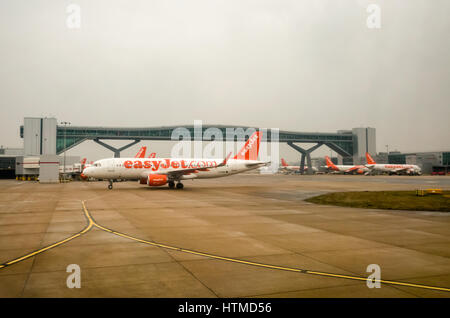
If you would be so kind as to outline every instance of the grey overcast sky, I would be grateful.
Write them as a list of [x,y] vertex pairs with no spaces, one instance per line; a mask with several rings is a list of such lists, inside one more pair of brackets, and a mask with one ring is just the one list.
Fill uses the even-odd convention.
[[[210,0],[75,0],[67,1],[33,0],[0,0],[0,144],[6,147],[22,147],[19,130],[25,116],[53,116],[76,125],[125,126],[148,126],[192,124],[197,118],[208,124],[250,125],[300,131],[333,131],[368,126],[377,128],[377,151],[384,151],[387,143],[390,150],[411,151],[450,150],[450,1],[446,0]],[[72,2],[81,7],[81,29],[69,29],[66,25],[67,7]],[[366,24],[369,3],[377,3],[381,9],[381,29],[369,29]],[[89,153],[95,159],[111,153],[91,143],[85,143],[71,150],[71,154]],[[298,157],[293,150],[284,147],[279,150],[291,159]],[[153,145],[154,151],[165,151],[163,145]],[[140,146],[134,146],[129,152],[135,152]]]

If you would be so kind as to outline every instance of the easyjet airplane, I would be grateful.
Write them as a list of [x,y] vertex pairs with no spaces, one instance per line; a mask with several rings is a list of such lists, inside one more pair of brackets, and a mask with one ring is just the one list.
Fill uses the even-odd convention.
[[[292,166],[288,165],[284,158],[281,158],[281,165],[280,170],[285,171],[283,172],[289,173],[300,172],[300,166]],[[317,172],[319,170],[315,167],[312,167],[313,172]],[[307,171],[309,167],[305,166],[303,171]]]
[[242,149],[230,160],[231,153],[224,159],[192,159],[156,158],[149,160],[146,158],[109,158],[96,161],[93,166],[85,169],[84,174],[90,177],[109,180],[109,189],[113,189],[113,180],[118,179],[139,180],[141,184],[145,184],[149,186],[161,186],[168,184],[169,188],[174,188],[176,182],[176,189],[183,189],[182,180],[186,180],[223,177],[251,170],[267,165],[269,163],[257,160],[262,132],[255,132],[247,141]]
[[361,174],[368,173],[370,170],[366,167],[363,165],[335,165],[328,156],[325,156],[327,168],[332,171],[334,171],[342,173],[352,174],[356,173]]
[[420,167],[416,165],[404,164],[377,164],[373,159],[369,153],[366,153],[367,164],[366,167],[367,167],[372,171],[388,172],[390,174],[399,174],[404,173],[410,175],[421,175],[421,169]]

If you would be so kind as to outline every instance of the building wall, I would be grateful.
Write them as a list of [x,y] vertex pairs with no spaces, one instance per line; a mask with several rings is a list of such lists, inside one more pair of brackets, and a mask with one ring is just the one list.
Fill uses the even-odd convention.
[[371,154],[376,154],[376,129],[368,127],[366,128],[353,128],[352,131],[354,137],[353,150],[354,148],[353,159],[353,164],[365,164],[366,162],[365,154],[368,152]]
[[37,118],[25,117],[24,120],[24,156],[35,155],[39,155],[41,152],[40,142],[41,138],[41,118]]
[[31,155],[52,154],[56,154],[56,126],[57,122],[55,118],[40,118],[24,117],[24,155],[27,156]]
[[43,127],[42,130],[42,154],[49,155],[56,155],[56,151],[57,129],[57,120],[54,118],[44,118],[42,122]]
[[0,148],[0,155],[11,156],[20,156],[24,154],[24,149],[22,148]]
[[59,159],[57,155],[42,155],[40,159],[39,176],[39,182],[42,183],[58,183],[59,181]]
[[[17,156],[16,159],[15,174],[19,176],[26,175],[39,175],[42,164],[48,161],[47,156],[51,157],[53,161],[57,162],[56,166],[59,168],[56,170],[63,172],[64,158],[63,156],[53,155],[43,155],[39,156]],[[74,170],[73,168],[74,164],[80,164],[80,156],[66,156],[66,172],[69,173]]]

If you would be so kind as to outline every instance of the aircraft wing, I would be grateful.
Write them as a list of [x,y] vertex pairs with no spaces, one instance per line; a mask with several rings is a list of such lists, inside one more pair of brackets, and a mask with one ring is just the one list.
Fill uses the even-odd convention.
[[404,168],[402,168],[394,169],[393,172],[399,172],[411,169],[407,167]]
[[[244,165],[248,168],[249,168],[257,166],[266,166],[272,162],[269,161],[267,162],[261,162],[247,163]],[[286,169],[284,170],[289,170],[287,169]]]
[[352,167],[346,170],[345,172],[347,173],[355,171],[361,168],[357,166],[353,166],[355,167]]

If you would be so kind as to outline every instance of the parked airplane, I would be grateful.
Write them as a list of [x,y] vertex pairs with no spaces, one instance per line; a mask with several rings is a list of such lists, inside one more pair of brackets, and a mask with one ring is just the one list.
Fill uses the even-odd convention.
[[370,169],[371,173],[372,171],[387,172],[390,174],[400,174],[417,175],[421,175],[422,173],[421,169],[420,167],[416,165],[404,164],[377,164],[373,159],[369,153],[366,153],[367,164],[366,166]]
[[327,155],[325,158],[327,167],[329,170],[341,173],[348,174],[356,174],[354,173],[363,174],[367,173],[366,174],[370,171],[366,166],[362,165],[335,165]]
[[84,172],[85,176],[109,180],[109,184],[108,188],[112,189],[114,179],[127,179],[132,180],[139,179],[140,183],[150,186],[160,186],[168,184],[169,188],[174,188],[177,181],[176,188],[181,190],[183,187],[182,180],[223,177],[243,172],[261,167],[269,163],[257,160],[262,132],[255,132],[247,141],[242,149],[230,160],[231,153],[224,159],[191,159],[155,158],[152,160],[145,160],[148,158],[109,158],[96,161],[93,166],[87,168]]
[[[300,166],[292,166],[288,165],[284,158],[281,158],[281,165],[280,170],[286,173],[286,174],[291,173],[295,173],[300,172]],[[312,167],[313,172],[317,172],[318,170],[316,167]],[[307,171],[309,167],[305,166],[303,171]]]

